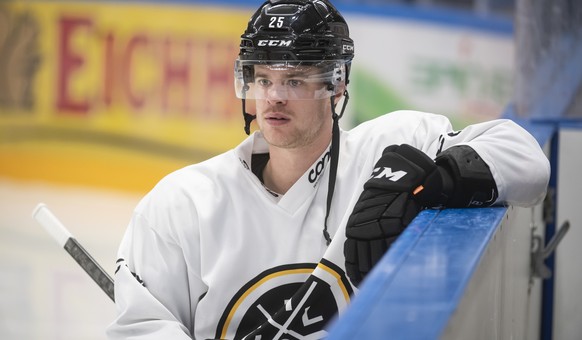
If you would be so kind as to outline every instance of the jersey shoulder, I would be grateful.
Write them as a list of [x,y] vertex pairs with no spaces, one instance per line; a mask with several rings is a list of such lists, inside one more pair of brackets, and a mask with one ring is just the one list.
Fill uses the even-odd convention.
[[421,111],[411,110],[396,110],[398,111],[389,112],[364,122],[355,127],[351,130],[356,130],[363,129],[367,130],[372,129],[386,130],[388,128],[398,128],[413,127],[418,125],[425,121],[442,120],[447,118],[441,115]]
[[439,131],[448,129],[450,125],[449,119],[441,115],[419,111],[409,110],[400,110],[387,113],[362,123],[347,132],[348,140],[369,141],[377,141],[385,145],[406,143],[413,144],[421,137],[428,137],[429,132]]
[[158,181],[152,189],[146,195],[142,201],[153,201],[161,206],[176,205],[184,201],[190,202],[194,200],[198,197],[207,197],[212,193],[217,191],[219,186],[223,185],[231,179],[236,179],[237,176],[236,172],[241,168],[236,160],[231,150],[196,164],[192,164],[176,170],[168,174]]

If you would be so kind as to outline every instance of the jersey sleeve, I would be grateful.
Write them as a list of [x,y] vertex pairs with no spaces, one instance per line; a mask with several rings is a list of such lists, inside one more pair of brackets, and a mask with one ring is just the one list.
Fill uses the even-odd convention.
[[540,202],[545,197],[550,173],[550,167],[548,159],[539,144],[531,134],[513,121],[506,119],[498,119],[470,125],[458,131],[453,131],[446,117],[430,115],[421,120],[415,132],[415,138],[418,147],[434,158],[441,152],[453,146],[460,145],[467,145],[474,149],[489,167],[496,184],[498,191],[497,203],[502,203],[519,206],[532,206]]
[[453,146],[467,145],[474,149],[488,166],[494,179],[498,192],[497,204],[506,204],[526,207],[535,205],[542,201],[545,196],[550,174],[549,161],[537,141],[528,131],[509,119],[497,119],[469,125],[460,130],[454,130],[447,116],[409,110],[401,110],[387,114],[361,124],[354,137],[365,141],[360,147],[374,150],[372,155],[375,162],[381,155],[382,150],[387,146],[394,144],[409,144],[421,150],[434,160],[441,152]]
[[[187,217],[175,212],[167,212],[167,205],[161,208],[146,197],[140,204],[130,222],[119,248],[115,279],[115,294],[117,313],[117,319],[108,327],[107,334],[110,339],[191,339],[194,328],[194,313],[198,299],[205,289],[199,277],[199,268],[195,268],[198,262],[194,253],[186,256],[179,239],[185,236],[176,234],[180,230],[172,225],[183,225],[182,220],[196,220],[190,215],[195,213],[190,209]],[[190,242],[197,242],[195,234],[186,236],[191,237]],[[191,230],[191,228],[182,228],[182,230]]]

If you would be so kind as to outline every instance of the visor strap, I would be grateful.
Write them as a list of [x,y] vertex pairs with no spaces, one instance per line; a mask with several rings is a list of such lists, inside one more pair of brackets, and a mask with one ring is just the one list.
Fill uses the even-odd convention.
[[[338,117],[338,120],[342,117],[346,108],[346,106],[349,100],[349,94],[347,90],[347,89],[343,92],[344,99],[340,113]],[[332,108],[334,108],[333,102],[333,98],[332,101]],[[335,109],[333,112],[335,113]]]

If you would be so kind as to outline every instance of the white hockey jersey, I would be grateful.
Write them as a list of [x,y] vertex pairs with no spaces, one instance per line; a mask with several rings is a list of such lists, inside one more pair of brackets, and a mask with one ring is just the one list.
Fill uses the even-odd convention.
[[252,153],[266,153],[269,147],[257,131],[234,149],[211,159],[179,170],[165,177],[138,205],[121,244],[115,279],[115,295],[119,316],[108,329],[110,339],[277,339],[284,335],[288,339],[320,339],[326,335],[325,324],[346,307],[354,290],[344,272],[343,244],[345,240],[345,225],[364,184],[385,147],[394,144],[410,144],[434,158],[439,152],[459,143],[470,145],[489,166],[499,191],[498,202],[524,206],[537,203],[544,198],[550,169],[547,159],[532,136],[510,120],[497,120],[473,125],[455,133],[446,117],[413,111],[397,111],[364,123],[349,131],[342,131],[337,177],[328,226],[333,239],[328,248],[323,235],[329,167],[329,151],[323,154],[282,197],[274,197],[250,170]]

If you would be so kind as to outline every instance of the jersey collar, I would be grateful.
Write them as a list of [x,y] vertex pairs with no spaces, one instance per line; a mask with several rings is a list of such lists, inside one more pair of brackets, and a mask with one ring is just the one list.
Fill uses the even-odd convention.
[[[294,212],[305,203],[312,200],[322,179],[326,183],[328,176],[328,171],[325,170],[329,167],[330,155],[330,145],[288,191],[283,195],[276,199],[264,187],[262,188],[272,201],[277,201],[278,206],[290,213]],[[253,153],[268,153],[268,144],[264,139],[260,131],[256,131],[236,148],[235,152],[241,164],[251,177],[252,176],[259,184],[260,182],[251,171],[251,159]]]

